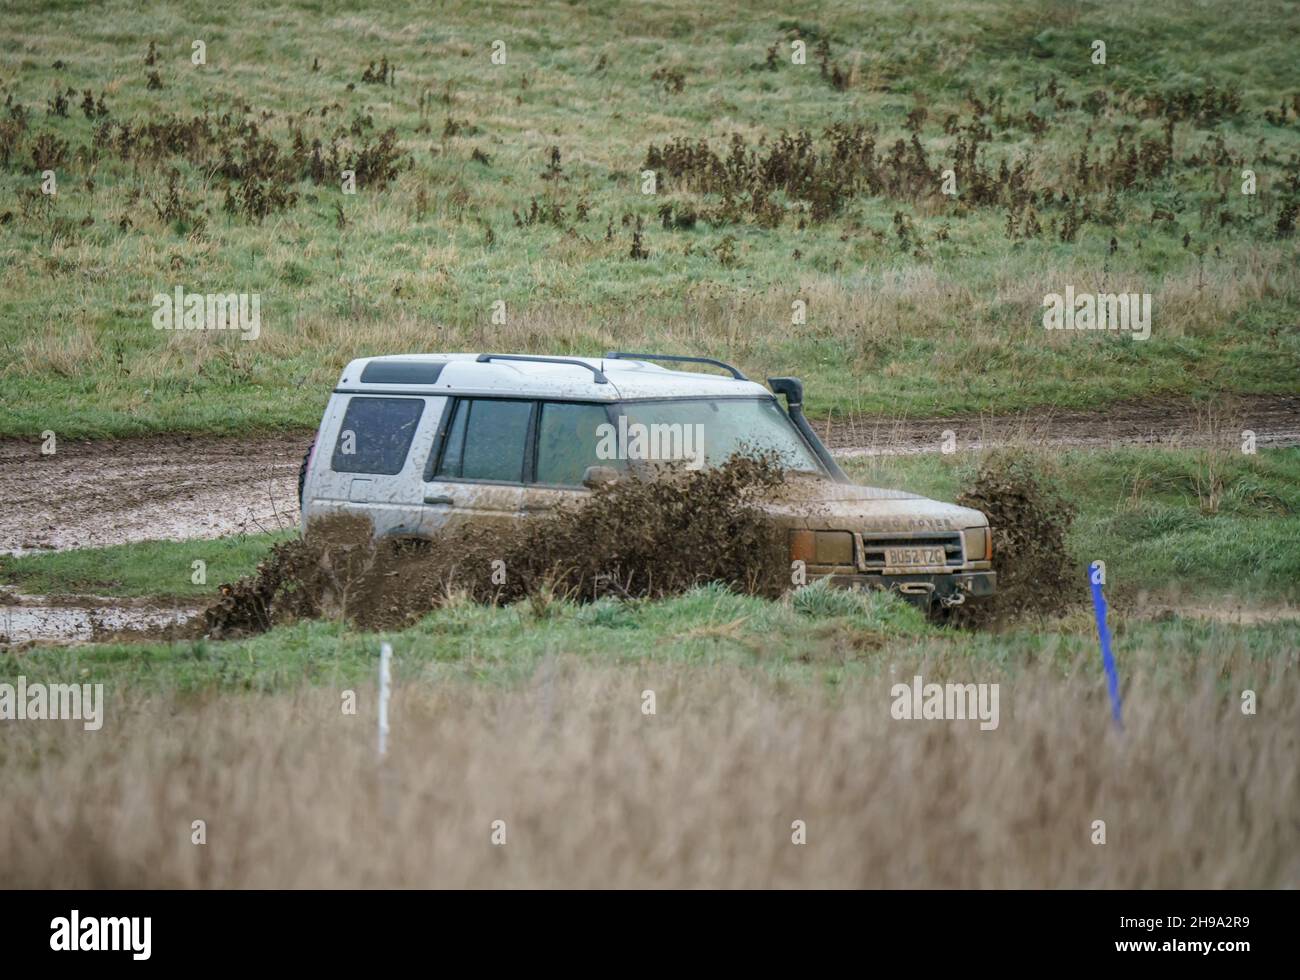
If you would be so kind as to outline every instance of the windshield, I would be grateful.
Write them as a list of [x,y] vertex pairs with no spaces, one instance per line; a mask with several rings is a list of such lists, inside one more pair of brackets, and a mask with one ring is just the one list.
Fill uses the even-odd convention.
[[682,459],[694,468],[719,465],[736,453],[774,452],[785,469],[825,475],[825,471],[794,425],[773,399],[700,398],[621,403],[613,408],[618,430],[618,440],[625,459]]

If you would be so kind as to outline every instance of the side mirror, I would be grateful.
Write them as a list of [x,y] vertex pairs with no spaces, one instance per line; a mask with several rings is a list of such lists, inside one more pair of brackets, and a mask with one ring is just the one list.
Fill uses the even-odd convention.
[[617,481],[620,477],[619,471],[613,467],[597,465],[587,467],[584,472],[581,485],[589,489],[595,489],[601,485]]

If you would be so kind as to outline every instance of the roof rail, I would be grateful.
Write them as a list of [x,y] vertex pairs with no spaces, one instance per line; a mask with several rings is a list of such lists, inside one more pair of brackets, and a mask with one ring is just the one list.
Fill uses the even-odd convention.
[[599,384],[609,384],[608,379],[602,371],[586,362],[575,359],[543,356],[481,353],[476,358],[476,362],[485,363],[495,360],[508,360],[565,364],[579,367],[592,372],[594,383]]
[[742,372],[735,367],[725,362],[710,358],[661,354],[649,354],[622,352],[608,352],[603,356],[608,359],[635,359],[701,363],[717,367],[728,371],[734,379],[745,381],[749,380]]

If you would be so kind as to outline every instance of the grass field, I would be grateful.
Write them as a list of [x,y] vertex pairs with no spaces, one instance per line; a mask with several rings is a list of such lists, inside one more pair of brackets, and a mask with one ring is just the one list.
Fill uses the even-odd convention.
[[[72,724],[27,724],[0,742],[0,851],[9,885],[83,887],[632,887],[1294,887],[1300,879],[1295,814],[1300,788],[1293,762],[1300,743],[1294,631],[1259,646],[1256,630],[1138,645],[1124,638],[1125,731],[1113,730],[1094,651],[1026,664],[1032,646],[998,662],[941,649],[844,650],[845,661],[877,660],[871,676],[826,663],[802,669],[835,683],[802,685],[787,671],[762,671],[770,630],[748,650],[733,617],[764,615],[750,604],[697,595],[675,605],[708,602],[718,617],[715,637],[691,614],[695,639],[642,645],[636,623],[596,629],[599,651],[581,646],[592,631],[540,632],[557,644],[543,652],[534,631],[496,638],[522,641],[469,656],[452,632],[399,637],[389,757],[375,765],[374,645],[363,670],[327,665],[319,683],[302,688],[300,663],[279,693],[162,694],[148,685],[107,696],[105,730],[91,735]],[[998,725],[897,721],[891,715],[891,684],[914,677],[1000,686]],[[497,650],[532,662],[506,685],[480,683]],[[1259,696],[1257,715],[1241,711],[1246,689]],[[266,652],[264,641],[245,648],[250,662]]]
[[[242,5],[0,3],[0,437],[96,438],[186,432],[242,435],[314,428],[339,371],[351,357],[394,352],[497,349],[559,354],[648,349],[723,357],[755,376],[801,375],[814,415],[934,418],[1135,403],[1144,409],[1300,390],[1300,82],[1300,11],[1286,0],[1155,0],[1142,4],[931,0],[744,6],[717,1],[339,4],[324,0]],[[1078,511],[1068,540],[1080,586],[1053,613],[980,630],[941,628],[895,596],[805,587],[772,601],[705,584],[669,598],[580,603],[541,593],[506,607],[453,598],[412,622],[375,633],[332,618],[287,622],[245,639],[159,638],[0,646],[0,683],[104,684],[105,723],[4,722],[0,743],[0,887],[1300,887],[1300,617],[1300,448],[1238,452],[1236,433],[1217,432],[1206,449],[1027,447],[1037,473]],[[288,532],[0,557],[0,583],[20,593],[203,605],[220,584],[249,574]],[[982,453],[846,458],[851,479],[951,501],[972,485]],[[1043,298],[1064,291],[1152,294],[1150,338],[1043,329]],[[999,690],[999,723],[897,719],[892,685],[915,678]],[[260,332],[154,329],[155,296],[175,291],[258,296]],[[1084,572],[1104,559],[1125,724],[1114,726]],[[381,643],[394,647],[390,752],[376,760],[376,677]]]
[[[1087,606],[1050,625],[1027,622],[1004,634],[967,633],[933,627],[901,600],[811,588],[782,603],[737,595],[707,585],[676,599],[636,602],[554,603],[540,616],[523,603],[504,608],[467,604],[436,610],[406,631],[361,633],[338,622],[304,622],[244,640],[109,643],[0,654],[5,673],[48,682],[102,682],[118,693],[151,692],[164,697],[246,690],[285,694],[299,687],[353,685],[373,679],[379,644],[387,639],[399,653],[400,672],[411,681],[473,680],[504,687],[526,680],[549,657],[572,653],[591,665],[701,667],[718,663],[759,670],[799,684],[835,684],[846,677],[878,676],[900,658],[928,659],[931,671],[954,676],[966,668],[1014,674],[1028,665],[1048,665],[1065,677],[1084,664],[1089,675],[1101,681],[1095,629]],[[1266,672],[1294,668],[1300,624],[1295,618],[1244,625],[1173,618],[1161,623],[1114,617],[1123,666],[1182,675],[1246,662]]]
[[[177,430],[235,432],[314,423],[337,371],[350,356],[398,351],[496,348],[558,353],[651,347],[723,356],[759,375],[800,372],[810,384],[811,409],[927,414],[1104,404],[1122,398],[1293,391],[1300,372],[1295,214],[1300,195],[1300,96],[1294,74],[1300,15],[1286,2],[1100,4],[899,2],[749,8],[668,0],[653,4],[269,4],[233,13],[202,4],[7,5],[0,47],[0,344],[0,435],[96,436]],[[1154,297],[1150,340],[1043,330],[1042,298],[1071,286],[1078,292],[1129,290]],[[225,332],[154,330],[155,293],[257,293],[262,334],[251,342]],[[359,173],[357,194],[342,193],[341,170]],[[1242,194],[1242,169],[1255,171],[1258,194]],[[806,41],[806,64],[792,64],[793,40]],[[1095,39],[1107,40],[1106,64],[1092,63]],[[655,195],[641,193],[646,167],[656,170]],[[41,194],[44,170],[55,172],[57,194]],[[205,43],[205,65],[191,63],[195,39]],[[943,193],[943,171],[953,170],[957,195]],[[504,42],[505,64],[492,63],[494,41]]]
[[[0,745],[0,851],[7,884],[22,887],[700,887],[1294,887],[1299,881],[1296,827],[1300,619],[1239,623],[1111,615],[1124,709],[1124,732],[1112,728],[1094,627],[1085,606],[1049,623],[1024,622],[1004,633],[970,633],[934,627],[898,598],[809,587],[775,603],[709,586],[663,601],[444,606],[405,630],[363,634],[339,622],[299,622],[241,641],[95,644],[0,653],[0,676],[36,683],[104,684],[104,730],[92,734],[69,722],[8,725]],[[997,685],[997,727],[981,731],[978,721],[896,721],[893,684],[930,683]],[[394,646],[390,755],[375,764],[375,681],[380,642]]]
[[[7,884],[22,887],[613,887],[1296,887],[1296,832],[1300,619],[1240,623],[1142,615],[1117,606],[1111,618],[1124,707],[1124,732],[1113,730],[1093,624],[1088,609],[990,634],[936,628],[898,598],[808,587],[774,603],[709,586],[664,601],[524,602],[505,608],[456,601],[403,630],[367,634],[333,621],[298,622],[246,640],[106,643],[0,652],[0,676],[33,682],[105,685],[104,730],[88,735],[76,722],[8,725],[0,745],[0,852]],[[920,676],[928,683],[997,685],[998,723],[896,721],[893,685]],[[376,664],[381,641],[394,646],[390,754],[381,766],[374,757]]]

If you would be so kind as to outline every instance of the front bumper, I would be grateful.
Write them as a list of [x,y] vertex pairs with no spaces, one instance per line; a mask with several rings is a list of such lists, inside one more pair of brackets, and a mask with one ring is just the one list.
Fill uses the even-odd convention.
[[826,576],[834,586],[860,590],[873,589],[896,591],[908,600],[927,606],[937,601],[946,606],[957,605],[969,598],[982,598],[992,595],[996,589],[996,573],[992,571],[975,571],[941,574],[892,575],[878,574],[833,574]]

